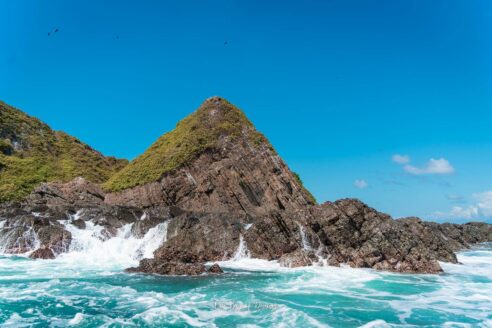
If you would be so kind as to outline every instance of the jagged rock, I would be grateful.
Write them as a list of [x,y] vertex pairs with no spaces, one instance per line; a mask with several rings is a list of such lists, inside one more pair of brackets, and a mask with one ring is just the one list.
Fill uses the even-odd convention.
[[138,267],[132,268],[127,269],[128,272],[137,272],[157,274],[164,275],[200,275],[206,272],[206,266],[202,263],[187,263],[174,261],[172,262],[168,262],[156,261],[152,259],[143,259],[140,263]]
[[39,248],[32,253],[28,256],[32,259],[54,259],[55,257],[55,255],[53,251],[49,248]]
[[394,220],[386,214],[380,213],[357,200],[351,199],[344,199],[332,203],[328,202],[320,206],[316,210],[308,219],[310,228],[315,232],[328,253],[328,264],[335,265],[346,263],[354,267],[363,267],[402,272],[415,272],[436,273],[442,271],[437,260],[443,260],[456,263],[456,258],[453,252],[433,230],[422,224],[420,220]]
[[20,254],[25,253],[33,249],[36,245],[36,238],[34,230],[31,228],[27,229],[21,226],[17,226],[9,228],[4,228],[0,230],[0,242],[1,248],[3,253],[12,254]]
[[220,266],[216,263],[214,264],[208,268],[207,273],[216,274],[220,274],[224,273],[224,272]]
[[150,229],[165,221],[169,220],[174,217],[183,213],[179,208],[175,207],[161,206],[150,208],[145,210],[143,215],[137,220],[136,220],[132,226],[131,232],[135,237],[140,238],[144,236]]
[[58,254],[68,251],[71,242],[72,236],[70,232],[59,226],[51,225],[42,228],[37,231],[37,236],[40,243],[42,247],[49,248],[53,253]]
[[86,228],[86,224],[84,220],[80,219],[74,219],[76,220],[72,220],[71,223],[79,229],[83,230],[84,229]]

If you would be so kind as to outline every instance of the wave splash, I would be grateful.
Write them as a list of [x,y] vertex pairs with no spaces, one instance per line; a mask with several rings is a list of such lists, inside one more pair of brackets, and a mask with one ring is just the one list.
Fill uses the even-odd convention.
[[72,235],[72,241],[70,245],[69,252],[61,254],[58,259],[76,261],[80,264],[81,262],[88,266],[104,267],[108,266],[126,267],[138,264],[138,261],[144,258],[153,258],[153,253],[167,238],[167,232],[168,222],[161,223],[151,229],[141,238],[137,238],[131,233],[132,229],[133,223],[125,225],[119,229],[114,237],[107,238],[104,234],[104,228],[87,220],[85,229],[80,229],[68,221],[60,221]]

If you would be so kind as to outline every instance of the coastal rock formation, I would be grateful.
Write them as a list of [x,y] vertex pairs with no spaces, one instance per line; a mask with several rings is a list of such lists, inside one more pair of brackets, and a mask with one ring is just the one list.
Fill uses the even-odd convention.
[[67,182],[79,176],[95,183],[102,183],[128,163],[127,161],[105,156],[73,137],[61,131],[53,131],[49,126],[37,119],[26,114],[19,110],[0,101],[0,202],[13,201],[20,201],[42,182],[59,181]]
[[[481,242],[492,241],[492,226],[484,223],[470,223],[462,225],[426,222],[416,218],[394,219],[355,199],[345,199],[318,205],[296,174],[290,170],[264,136],[260,134],[242,112],[224,99],[214,97],[209,99],[195,112],[178,124],[176,129],[164,135],[145,152],[101,185],[80,177],[67,182],[41,183],[21,202],[0,204],[0,251],[7,253],[31,253],[31,258],[51,258],[69,250],[72,236],[66,225],[83,229],[96,226],[101,239],[113,238],[123,227],[131,227],[127,233],[136,238],[142,238],[152,229],[165,225],[165,229],[155,231],[162,233],[162,243],[150,258],[143,258],[138,266],[127,271],[171,275],[194,275],[206,273],[222,273],[219,265],[213,265],[207,270],[207,263],[249,257],[278,261],[282,266],[291,267],[314,265],[342,265],[400,272],[437,273],[441,271],[439,261],[457,263],[455,252]],[[3,155],[12,151],[3,147]]]

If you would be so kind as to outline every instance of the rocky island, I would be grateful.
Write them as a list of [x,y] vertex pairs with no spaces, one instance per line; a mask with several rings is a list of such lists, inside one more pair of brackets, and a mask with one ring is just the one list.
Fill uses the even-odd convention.
[[211,263],[243,256],[276,261],[287,267],[318,265],[338,265],[410,273],[438,273],[442,271],[439,261],[457,263],[455,252],[477,243],[492,241],[492,226],[485,223],[458,224],[426,222],[418,218],[394,219],[355,199],[346,199],[318,204],[296,174],[291,171],[269,142],[254,126],[241,111],[223,98],[213,97],[208,99],[193,113],[178,123],[175,129],[159,138],[148,150],[131,162],[104,156],[66,133],[53,131],[45,124],[4,103],[0,105],[0,251],[12,254],[28,253],[31,258],[50,259],[70,250],[72,235],[64,221],[82,230],[89,224],[101,227],[101,238],[112,238],[123,225],[131,224],[131,234],[139,238],[158,225],[164,224],[162,243],[150,258],[141,257],[140,265],[127,271],[170,275],[221,273],[220,267]]

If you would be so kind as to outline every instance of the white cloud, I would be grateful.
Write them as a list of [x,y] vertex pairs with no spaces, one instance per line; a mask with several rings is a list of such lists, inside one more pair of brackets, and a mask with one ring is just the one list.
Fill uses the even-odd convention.
[[435,215],[436,217],[444,219],[464,219],[468,220],[475,219],[479,217],[479,213],[478,208],[474,206],[464,207],[459,206],[455,206],[448,212],[436,212]]
[[392,156],[392,161],[399,164],[408,164],[410,161],[410,157],[407,155],[402,155],[396,154]]
[[455,206],[448,212],[438,212],[434,213],[435,216],[442,219],[452,219],[481,220],[485,220],[492,221],[492,190],[484,192],[473,194],[474,204],[470,205],[466,207],[459,206]]
[[359,189],[364,189],[368,187],[369,186],[367,182],[365,180],[361,180],[357,179],[354,182],[354,186]]
[[477,206],[479,210],[482,215],[488,217],[492,217],[492,191],[486,191],[486,192],[474,194],[473,197],[478,201]]
[[420,168],[409,164],[404,165],[404,170],[408,173],[414,175],[437,174],[448,174],[456,172],[454,168],[449,161],[444,158],[437,159],[431,158],[424,167]]

